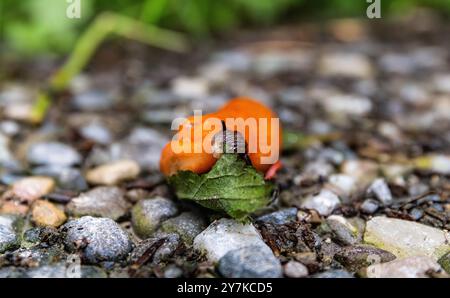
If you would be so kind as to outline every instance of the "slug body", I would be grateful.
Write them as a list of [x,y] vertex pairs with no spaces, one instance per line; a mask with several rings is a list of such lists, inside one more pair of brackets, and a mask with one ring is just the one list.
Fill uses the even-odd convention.
[[[278,153],[281,149],[282,135],[282,130],[277,117],[268,107],[250,98],[240,97],[231,100],[215,113],[204,115],[200,118],[191,116],[180,126],[176,135],[163,149],[160,161],[160,170],[166,176],[174,175],[179,171],[191,171],[198,174],[209,172],[220,156],[215,150],[214,145],[216,137],[224,134],[224,142],[228,142],[230,132],[235,132],[236,140],[240,146],[238,137],[243,138],[247,146],[252,143],[251,149],[245,152],[253,167],[266,175],[266,178],[271,178],[280,166],[278,159]],[[255,124],[253,125],[230,125],[229,119],[237,119],[237,123]],[[274,152],[277,152],[275,159],[272,158]]]

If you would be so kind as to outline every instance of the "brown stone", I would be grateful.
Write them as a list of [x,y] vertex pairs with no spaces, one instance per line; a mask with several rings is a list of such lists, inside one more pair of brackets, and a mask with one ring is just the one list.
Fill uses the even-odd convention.
[[9,214],[22,215],[26,215],[29,209],[29,206],[18,201],[14,200],[7,200],[9,201],[0,202],[0,214]]
[[38,226],[45,226],[58,227],[64,223],[67,219],[67,218],[64,212],[56,207],[55,205],[47,201],[43,200],[38,200],[33,204],[32,209],[32,219],[34,223]]
[[9,193],[13,197],[25,202],[31,203],[36,200],[49,193],[54,189],[55,183],[53,179],[48,177],[38,176],[32,176],[21,179],[13,184]]
[[86,178],[89,183],[97,185],[116,185],[123,181],[135,179],[139,175],[140,171],[140,167],[135,161],[131,160],[120,160],[99,166],[88,171],[86,175]]

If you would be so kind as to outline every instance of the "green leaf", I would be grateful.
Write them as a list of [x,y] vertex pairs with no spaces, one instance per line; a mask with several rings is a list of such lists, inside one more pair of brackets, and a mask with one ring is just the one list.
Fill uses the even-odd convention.
[[185,199],[192,200],[205,207],[218,211],[222,211],[236,219],[243,219],[249,214],[265,206],[269,203],[273,188],[273,184],[264,180],[263,175],[247,164],[237,154],[224,154],[216,163],[208,173],[200,175],[194,173],[190,171],[182,171],[168,178],[169,184],[173,186],[177,195],[181,199]]

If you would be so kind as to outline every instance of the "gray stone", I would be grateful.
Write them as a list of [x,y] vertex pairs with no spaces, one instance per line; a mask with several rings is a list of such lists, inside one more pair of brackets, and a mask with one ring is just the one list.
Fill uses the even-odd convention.
[[176,233],[188,244],[192,244],[195,237],[203,231],[207,227],[205,220],[198,214],[191,212],[183,212],[178,216],[167,220],[162,223],[161,227],[161,231],[168,233]]
[[82,255],[85,260],[91,263],[95,263],[121,260],[126,257],[132,248],[132,243],[127,233],[115,222],[108,218],[97,218],[86,216],[79,219],[71,220],[62,227],[65,232],[64,244],[71,253],[82,249]]
[[415,70],[416,66],[411,56],[401,54],[393,53],[388,53],[380,57],[379,63],[381,68],[385,71],[391,73],[401,74],[405,74],[405,75],[409,74]]
[[356,272],[361,269],[369,266],[376,263],[382,263],[391,261],[397,258],[393,254],[389,252],[372,246],[366,245],[357,245],[353,246],[348,246],[343,248],[334,255],[334,258],[348,270],[354,272]]
[[18,261],[22,264],[33,264],[34,266],[38,266],[50,264],[56,261],[61,259],[66,258],[66,254],[62,246],[60,246],[58,242],[53,239],[51,241],[47,240],[42,241],[40,245],[35,245],[28,248],[23,248],[28,245],[23,242],[21,248],[9,254],[10,260]]
[[267,250],[271,252],[270,248],[265,243],[256,229],[252,224],[243,224],[231,219],[222,218],[213,222],[201,233],[194,239],[194,249],[206,254],[208,258],[211,262],[216,262],[227,253],[232,250],[234,250],[248,246],[257,246],[259,250]]
[[308,276],[309,272],[308,273],[308,269],[306,266],[299,262],[294,261],[290,261],[283,266],[284,270],[284,274],[288,277],[293,278],[300,278]]
[[99,267],[95,266],[86,265],[82,265],[80,269],[81,269],[81,278],[107,278],[108,276],[106,272],[106,271]]
[[371,214],[375,213],[378,209],[379,207],[378,202],[372,199],[366,199],[361,205],[360,207],[361,211],[367,214]]
[[74,149],[68,145],[62,143],[54,142],[40,142],[32,145],[29,149],[27,155],[28,162],[32,164],[43,165],[71,166],[77,164],[81,163],[81,155]]
[[20,246],[20,238],[19,234],[21,226],[21,222],[19,218],[15,216],[9,215],[0,215],[0,254],[6,251],[15,249]]
[[260,246],[248,246],[229,251],[221,258],[218,264],[218,270],[224,277],[231,278],[277,278],[282,276],[282,268],[278,259],[274,256],[272,252],[261,248]]
[[334,209],[335,209],[340,205],[340,201],[337,195],[330,191],[324,188],[318,195],[309,197],[304,200],[301,205],[304,208],[316,210],[320,215],[327,216],[332,213]]
[[140,117],[144,123],[147,123],[153,125],[170,124],[174,119],[182,117],[188,117],[188,110],[184,108],[168,109],[170,108],[152,108],[150,109],[141,111]]
[[45,265],[30,269],[27,272],[27,276],[31,278],[66,278],[66,265],[63,263],[55,263],[57,264]]
[[209,85],[208,81],[203,78],[199,77],[186,77],[180,76],[175,78],[172,82],[172,90],[174,94],[180,97],[185,98],[193,98],[206,97],[209,93]]
[[27,277],[34,278],[107,278],[107,273],[103,269],[96,266],[84,265],[74,265],[80,267],[73,267],[68,263],[63,262],[59,262],[54,264],[43,265],[38,267],[27,270]]
[[350,196],[357,190],[356,181],[354,178],[348,175],[340,174],[334,174],[329,177],[327,185],[331,186],[333,190],[334,190],[339,194],[345,196]]
[[300,104],[304,103],[304,102],[306,98],[304,90],[300,87],[289,87],[291,88],[284,89],[279,93],[279,97],[281,102],[285,105],[296,107]]
[[32,89],[28,86],[21,84],[7,84],[9,85],[2,86],[2,90],[0,92],[0,107],[4,107],[15,102],[25,102],[30,101],[33,97],[34,93]]
[[112,143],[107,149],[96,147],[93,149],[88,158],[88,163],[94,165],[99,165],[119,160],[127,159],[136,161],[141,166],[139,167],[154,170],[159,169],[159,164],[160,154],[163,147],[169,140],[166,136],[155,130],[149,128],[137,127],[132,131],[128,137],[121,141]]
[[379,169],[379,165],[371,160],[364,160],[353,159],[347,160],[342,164],[342,170],[341,168],[342,173],[350,176],[354,177],[360,187],[364,187],[368,185],[377,177]]
[[83,138],[88,139],[100,144],[109,144],[112,140],[112,136],[110,130],[106,127],[97,121],[93,121],[84,126],[80,128],[80,133]]
[[23,278],[27,277],[26,273],[24,268],[17,267],[13,266],[7,266],[9,267],[4,267],[0,268],[0,278]]
[[243,51],[237,51],[234,50],[230,51],[226,51],[215,54],[213,58],[214,62],[219,63],[224,65],[232,71],[239,72],[245,72],[249,71],[252,63],[251,56],[250,54]]
[[338,215],[330,215],[326,220],[327,224],[333,233],[335,239],[339,242],[345,245],[353,245],[361,242],[362,238],[362,233],[357,226],[353,224],[347,219],[342,216]]
[[445,93],[450,93],[450,74],[448,73],[444,74],[436,75],[433,79],[433,83],[435,88],[438,92]]
[[174,202],[168,199],[160,197],[157,198],[141,200],[133,207],[131,212],[132,222],[133,228],[137,235],[142,238],[147,238],[151,236],[159,227],[163,221],[171,217],[173,217],[177,214],[178,210]]
[[393,202],[391,201],[393,200],[391,192],[385,180],[381,178],[379,178],[374,181],[368,189],[367,191],[369,195],[374,195],[375,198],[379,200],[382,204],[387,205],[388,205]]
[[9,144],[10,142],[9,138],[8,138],[1,133],[0,134],[0,165],[7,165],[14,158],[9,148]]
[[335,95],[326,98],[322,100],[322,104],[327,113],[341,117],[346,115],[351,116],[361,117],[366,115],[371,112],[373,107],[372,103],[369,98],[364,97],[355,95]]
[[291,207],[293,208],[287,208],[274,212],[258,217],[257,220],[258,222],[275,224],[280,225],[288,223],[297,220],[297,208]]
[[59,186],[63,189],[78,191],[85,191],[88,187],[87,183],[82,174],[80,170],[74,168],[56,165],[50,165],[48,166],[42,166],[36,167],[32,169],[32,173],[35,175],[47,176],[55,178],[57,181]]
[[349,272],[345,270],[339,269],[332,269],[334,270],[330,270],[312,275],[311,277],[314,278],[351,278],[355,277]]
[[97,187],[87,192],[81,194],[77,197],[72,199],[67,206],[68,213],[74,216],[79,217],[87,215],[98,217],[107,217],[116,220],[125,215],[129,206],[127,202],[124,198],[124,191],[117,187]]
[[306,164],[303,171],[302,176],[312,179],[318,179],[322,177],[327,177],[332,174],[334,170],[333,166],[329,163],[325,161],[321,160],[316,160],[318,161],[313,161]]
[[410,210],[409,214],[413,219],[417,221],[418,220],[423,217],[424,213],[424,211],[422,209],[418,208],[414,208]]
[[421,256],[428,256],[437,260],[445,254],[450,251],[450,246],[448,242],[449,237],[448,232],[444,231],[428,226],[414,222],[399,219],[383,217],[375,217],[367,222],[364,237],[365,242],[386,250],[392,253],[398,257]]
[[394,260],[393,261],[381,264],[375,264],[368,267],[366,273],[368,278],[424,278],[429,277],[428,273],[435,272],[439,272],[443,270],[438,263],[433,259],[429,257],[425,256],[413,256],[405,258]]
[[414,105],[423,105],[428,103],[430,99],[430,96],[426,90],[426,89],[416,83],[407,83],[400,87],[399,94],[400,96],[404,101]]
[[[275,51],[274,50],[268,51],[263,51],[254,56],[252,66],[253,70],[257,75],[266,77],[273,76],[281,72],[298,70],[299,69],[309,69],[312,65],[312,53],[309,49],[296,48],[291,50]],[[257,98],[259,97],[254,97],[250,95],[250,97]]]
[[183,270],[180,268],[172,264],[166,267],[164,271],[164,278],[179,278],[183,276]]
[[79,94],[74,97],[72,101],[73,106],[79,110],[92,112],[93,111],[100,111],[109,109],[114,103],[113,98],[106,93],[99,91],[94,90]]

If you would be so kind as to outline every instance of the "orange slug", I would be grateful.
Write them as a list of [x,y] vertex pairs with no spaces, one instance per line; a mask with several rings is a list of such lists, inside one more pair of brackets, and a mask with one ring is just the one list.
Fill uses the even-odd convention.
[[278,160],[282,139],[282,130],[275,113],[263,104],[250,98],[240,97],[231,100],[216,112],[199,117],[191,116],[179,127],[176,137],[163,148],[160,161],[160,170],[166,176],[170,176],[182,170],[189,170],[195,173],[200,174],[208,172],[219,158],[214,151],[214,141],[216,136],[222,136],[225,128],[228,132],[238,133],[245,139],[246,155],[255,169],[265,174],[265,179],[271,179],[282,165]]

